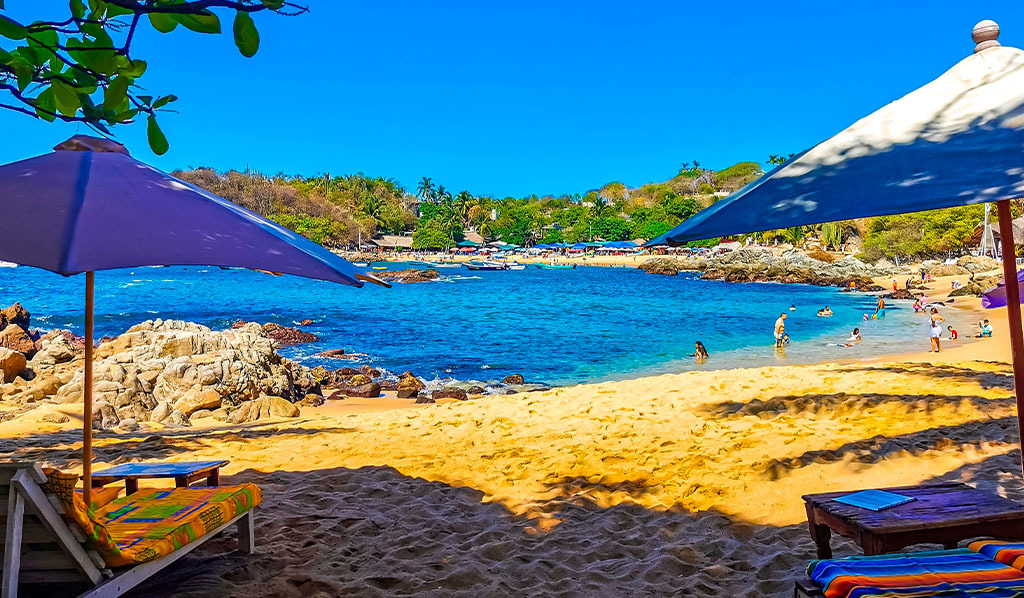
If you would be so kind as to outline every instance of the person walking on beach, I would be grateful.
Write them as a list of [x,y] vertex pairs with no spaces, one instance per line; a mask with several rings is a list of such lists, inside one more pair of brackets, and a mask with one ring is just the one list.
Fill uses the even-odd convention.
[[937,308],[932,307],[930,314],[930,337],[931,347],[929,351],[938,353],[941,350],[940,337],[942,331],[941,324],[946,320],[938,314]]
[[776,320],[774,328],[775,344],[776,347],[783,347],[783,338],[785,335],[785,321],[787,318],[787,313],[781,313],[778,319]]

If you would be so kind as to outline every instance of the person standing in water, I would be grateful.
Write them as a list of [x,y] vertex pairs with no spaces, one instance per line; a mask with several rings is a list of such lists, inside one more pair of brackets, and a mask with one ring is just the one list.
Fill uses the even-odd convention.
[[705,347],[701,341],[696,341],[695,346],[695,352],[693,355],[699,363],[701,362],[709,357],[709,355]]
[[941,324],[946,320],[938,314],[937,308],[932,307],[930,313],[930,337],[931,347],[929,351],[938,353],[941,350],[940,337],[942,331]]
[[787,314],[781,313],[778,319],[776,320],[774,328],[775,344],[776,347],[783,347],[783,338],[785,335],[785,321],[787,318]]

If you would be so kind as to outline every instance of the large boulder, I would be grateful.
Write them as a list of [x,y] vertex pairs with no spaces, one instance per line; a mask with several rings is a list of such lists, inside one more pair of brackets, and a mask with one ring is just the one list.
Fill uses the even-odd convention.
[[347,386],[342,388],[341,390],[345,395],[350,397],[375,398],[380,396],[381,388],[379,384],[374,382],[371,382],[356,386]]
[[513,374],[504,378],[502,382],[505,384],[524,384],[525,382],[524,377],[520,374]]
[[0,347],[10,349],[21,353],[30,358],[36,353],[35,342],[29,333],[22,327],[15,325],[9,325],[0,331]]
[[24,370],[27,364],[27,360],[24,354],[7,348],[0,348],[0,383],[10,382]]
[[0,329],[10,325],[20,327],[26,330],[30,327],[31,318],[30,314],[20,303],[16,302],[11,306],[6,308],[0,309]]
[[265,396],[258,399],[241,403],[228,417],[227,422],[235,424],[252,422],[262,419],[274,417],[294,418],[298,416],[300,412],[298,407],[281,397],[273,396]]
[[433,392],[430,397],[435,400],[442,399],[448,399],[467,400],[468,398],[467,392],[461,388],[447,387]]
[[93,404],[92,417],[92,427],[95,429],[105,429],[107,430],[115,428],[119,425],[120,419],[115,409],[110,403],[103,401],[98,401]]
[[969,275],[972,271],[959,265],[948,265],[942,264],[933,267],[927,271],[933,277]]
[[211,390],[201,391],[195,390],[191,390],[174,403],[173,408],[186,416],[190,416],[197,411],[203,409],[208,410],[212,410],[220,407],[222,402],[221,396],[217,391]]

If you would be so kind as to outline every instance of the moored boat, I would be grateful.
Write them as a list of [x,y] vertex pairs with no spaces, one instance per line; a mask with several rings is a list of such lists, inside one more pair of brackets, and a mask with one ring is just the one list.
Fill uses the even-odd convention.
[[542,264],[538,263],[533,265],[539,269],[560,270],[571,269],[575,269],[577,265],[575,264]]
[[15,268],[19,265],[17,263],[0,260],[0,268]]
[[507,270],[508,266],[502,263],[486,261],[477,261],[475,260],[461,264],[469,270]]

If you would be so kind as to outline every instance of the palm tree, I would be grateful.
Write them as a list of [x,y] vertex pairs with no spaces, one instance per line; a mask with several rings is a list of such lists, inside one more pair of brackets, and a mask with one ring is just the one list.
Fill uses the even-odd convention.
[[452,197],[450,193],[446,189],[443,185],[439,185],[433,192],[433,200],[440,202],[444,202],[451,199]]
[[456,210],[461,220],[465,222],[467,218],[469,211],[473,204],[474,200],[473,196],[468,191],[464,190],[458,193],[454,198]]
[[592,202],[591,211],[595,219],[598,219],[607,214],[611,207],[604,198],[599,196]]
[[435,189],[431,177],[423,177],[417,187],[417,195],[424,201],[428,201],[434,198]]

